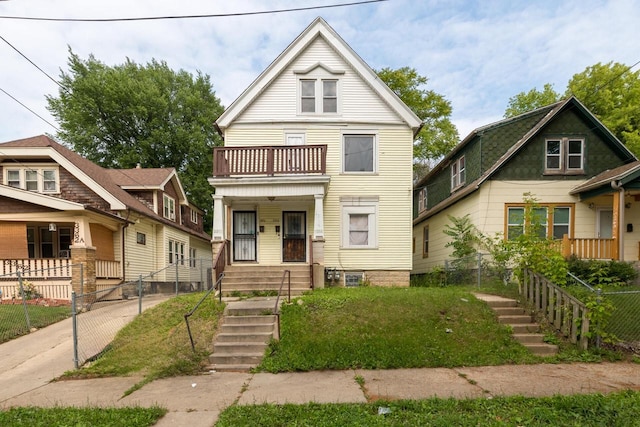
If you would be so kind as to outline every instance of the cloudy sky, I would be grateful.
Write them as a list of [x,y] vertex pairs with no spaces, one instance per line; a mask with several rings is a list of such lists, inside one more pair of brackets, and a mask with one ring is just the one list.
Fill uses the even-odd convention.
[[101,2],[82,0],[0,0],[0,142],[47,133],[54,134],[57,123],[47,111],[45,95],[57,95],[58,86],[16,50],[56,80],[66,68],[69,48],[85,59],[91,54],[108,65],[122,64],[127,57],[138,63],[145,63],[153,58],[164,61],[173,69],[208,74],[223,105],[228,106],[315,17],[322,16],[372,68],[411,66],[429,79],[427,87],[442,95],[453,104],[452,120],[463,137],[476,127],[501,119],[510,96],[551,83],[558,92],[564,92],[568,79],[591,65],[613,61],[631,65],[640,61],[640,0],[498,0],[488,1],[458,0],[389,0],[357,5],[288,12],[188,19],[111,22],[65,22],[9,19],[19,17],[91,19],[233,14],[352,3],[359,0],[113,0]]

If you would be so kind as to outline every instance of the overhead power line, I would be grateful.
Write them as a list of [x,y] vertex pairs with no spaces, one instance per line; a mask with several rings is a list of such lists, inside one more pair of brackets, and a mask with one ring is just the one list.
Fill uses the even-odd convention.
[[153,17],[117,18],[58,18],[36,17],[14,16],[4,16],[0,15],[0,19],[28,20],[35,21],[72,22],[101,22],[144,21],[157,20],[180,19],[212,18],[246,16],[282,13],[324,9],[342,7],[389,1],[390,0],[364,0],[355,2],[328,5],[281,9],[263,11],[245,12],[217,14],[183,15],[157,16]]
[[23,103],[3,89],[1,87],[0,90],[4,93],[9,97],[33,114],[49,125],[57,131],[61,131],[55,126],[48,121]]

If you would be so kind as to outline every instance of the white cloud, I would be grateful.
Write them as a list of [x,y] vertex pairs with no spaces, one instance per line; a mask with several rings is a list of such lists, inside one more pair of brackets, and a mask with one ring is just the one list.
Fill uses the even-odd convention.
[[[501,118],[509,98],[517,93],[552,82],[557,91],[563,92],[571,76],[598,62],[616,61],[631,65],[640,59],[635,42],[639,38],[636,20],[640,13],[640,3],[633,0],[605,1],[600,0],[536,1],[436,1],[391,0],[366,5],[267,15],[237,17],[108,23],[71,23],[0,20],[3,37],[56,79],[66,65],[69,46],[83,58],[90,54],[110,65],[122,63],[127,57],[140,64],[153,59],[166,61],[171,68],[208,74],[223,105],[229,105],[317,15],[323,16],[365,61],[374,68],[411,66],[429,79],[428,87],[445,96],[453,105],[453,119],[463,137],[474,128]],[[97,18],[228,13],[333,4],[339,0],[279,0],[275,1],[241,0],[231,2],[150,0],[97,2],[73,0],[0,1],[0,16],[86,17]],[[57,86],[8,46],[0,40],[0,87],[53,123],[46,109],[45,94],[57,94]],[[0,92],[0,142],[55,130]]]

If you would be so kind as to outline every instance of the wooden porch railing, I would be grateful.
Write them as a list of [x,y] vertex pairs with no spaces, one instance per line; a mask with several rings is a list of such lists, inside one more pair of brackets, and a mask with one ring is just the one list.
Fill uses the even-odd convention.
[[561,253],[566,258],[572,255],[586,259],[606,259],[615,260],[619,259],[618,252],[617,240],[613,239],[583,238],[570,238],[565,234],[563,237],[561,245]]
[[218,280],[217,279],[224,271],[226,265],[229,265],[229,259],[230,261],[229,252],[230,242],[226,239],[222,244],[222,245],[214,261],[214,280]]
[[5,278],[16,278],[18,271],[24,279],[30,279],[67,278],[71,278],[72,272],[70,259],[62,259],[47,258],[43,259],[7,259],[0,261],[0,279]]
[[574,344],[579,343],[580,348],[586,350],[588,346],[590,324],[588,314],[588,310],[583,303],[562,289],[536,273],[525,270],[521,294],[533,308],[537,312],[543,315],[551,324]]
[[247,147],[215,147],[213,154],[213,177],[221,177],[251,175],[264,175],[268,176],[294,174],[326,174],[326,145],[301,145],[299,146],[269,146]]
[[118,261],[96,260],[96,264],[95,268],[96,274],[96,278],[107,279],[120,279],[121,278],[120,262]]

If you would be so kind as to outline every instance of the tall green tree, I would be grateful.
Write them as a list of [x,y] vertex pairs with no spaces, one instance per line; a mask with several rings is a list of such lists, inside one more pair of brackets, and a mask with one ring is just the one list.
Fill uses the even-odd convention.
[[139,163],[142,167],[175,167],[190,201],[205,211],[205,227],[209,231],[212,223],[211,188],[206,178],[212,174],[212,150],[215,145],[221,145],[221,139],[214,129],[213,122],[222,112],[223,108],[213,89],[209,77],[198,72],[195,76],[183,70],[173,72],[164,61],[153,60],[142,66],[128,59],[122,65],[108,66],[91,55],[85,61],[69,49],[68,71],[62,71],[60,77],[61,88],[57,96],[47,96],[48,108],[59,124],[58,138],[68,144],[77,152],[92,161],[106,168],[133,168]]
[[431,90],[426,89],[427,78],[418,74],[414,68],[404,67],[397,69],[386,68],[376,71],[381,80],[422,120],[424,124],[414,141],[414,158],[417,163],[417,167],[438,159],[448,153],[457,143],[459,138],[457,129],[450,119],[452,111],[451,103],[442,96]]
[[504,116],[505,118],[509,118],[559,101],[563,97],[553,89],[553,85],[547,83],[543,87],[542,91],[534,88],[527,92],[522,92],[510,98]]
[[633,72],[628,66],[619,63],[610,62],[606,64],[598,63],[585,69],[582,73],[575,74],[569,82],[565,96],[574,95],[599,118],[602,123],[610,130],[636,155],[640,155],[640,71]]
[[510,117],[550,104],[559,100],[563,97],[575,96],[610,130],[634,153],[640,157],[640,71],[633,72],[630,67],[620,63],[610,62],[606,64],[599,63],[586,68],[583,72],[575,74],[568,83],[564,96],[557,93],[550,84],[545,84],[542,91],[534,88],[528,92],[522,92],[510,98],[504,117]]

